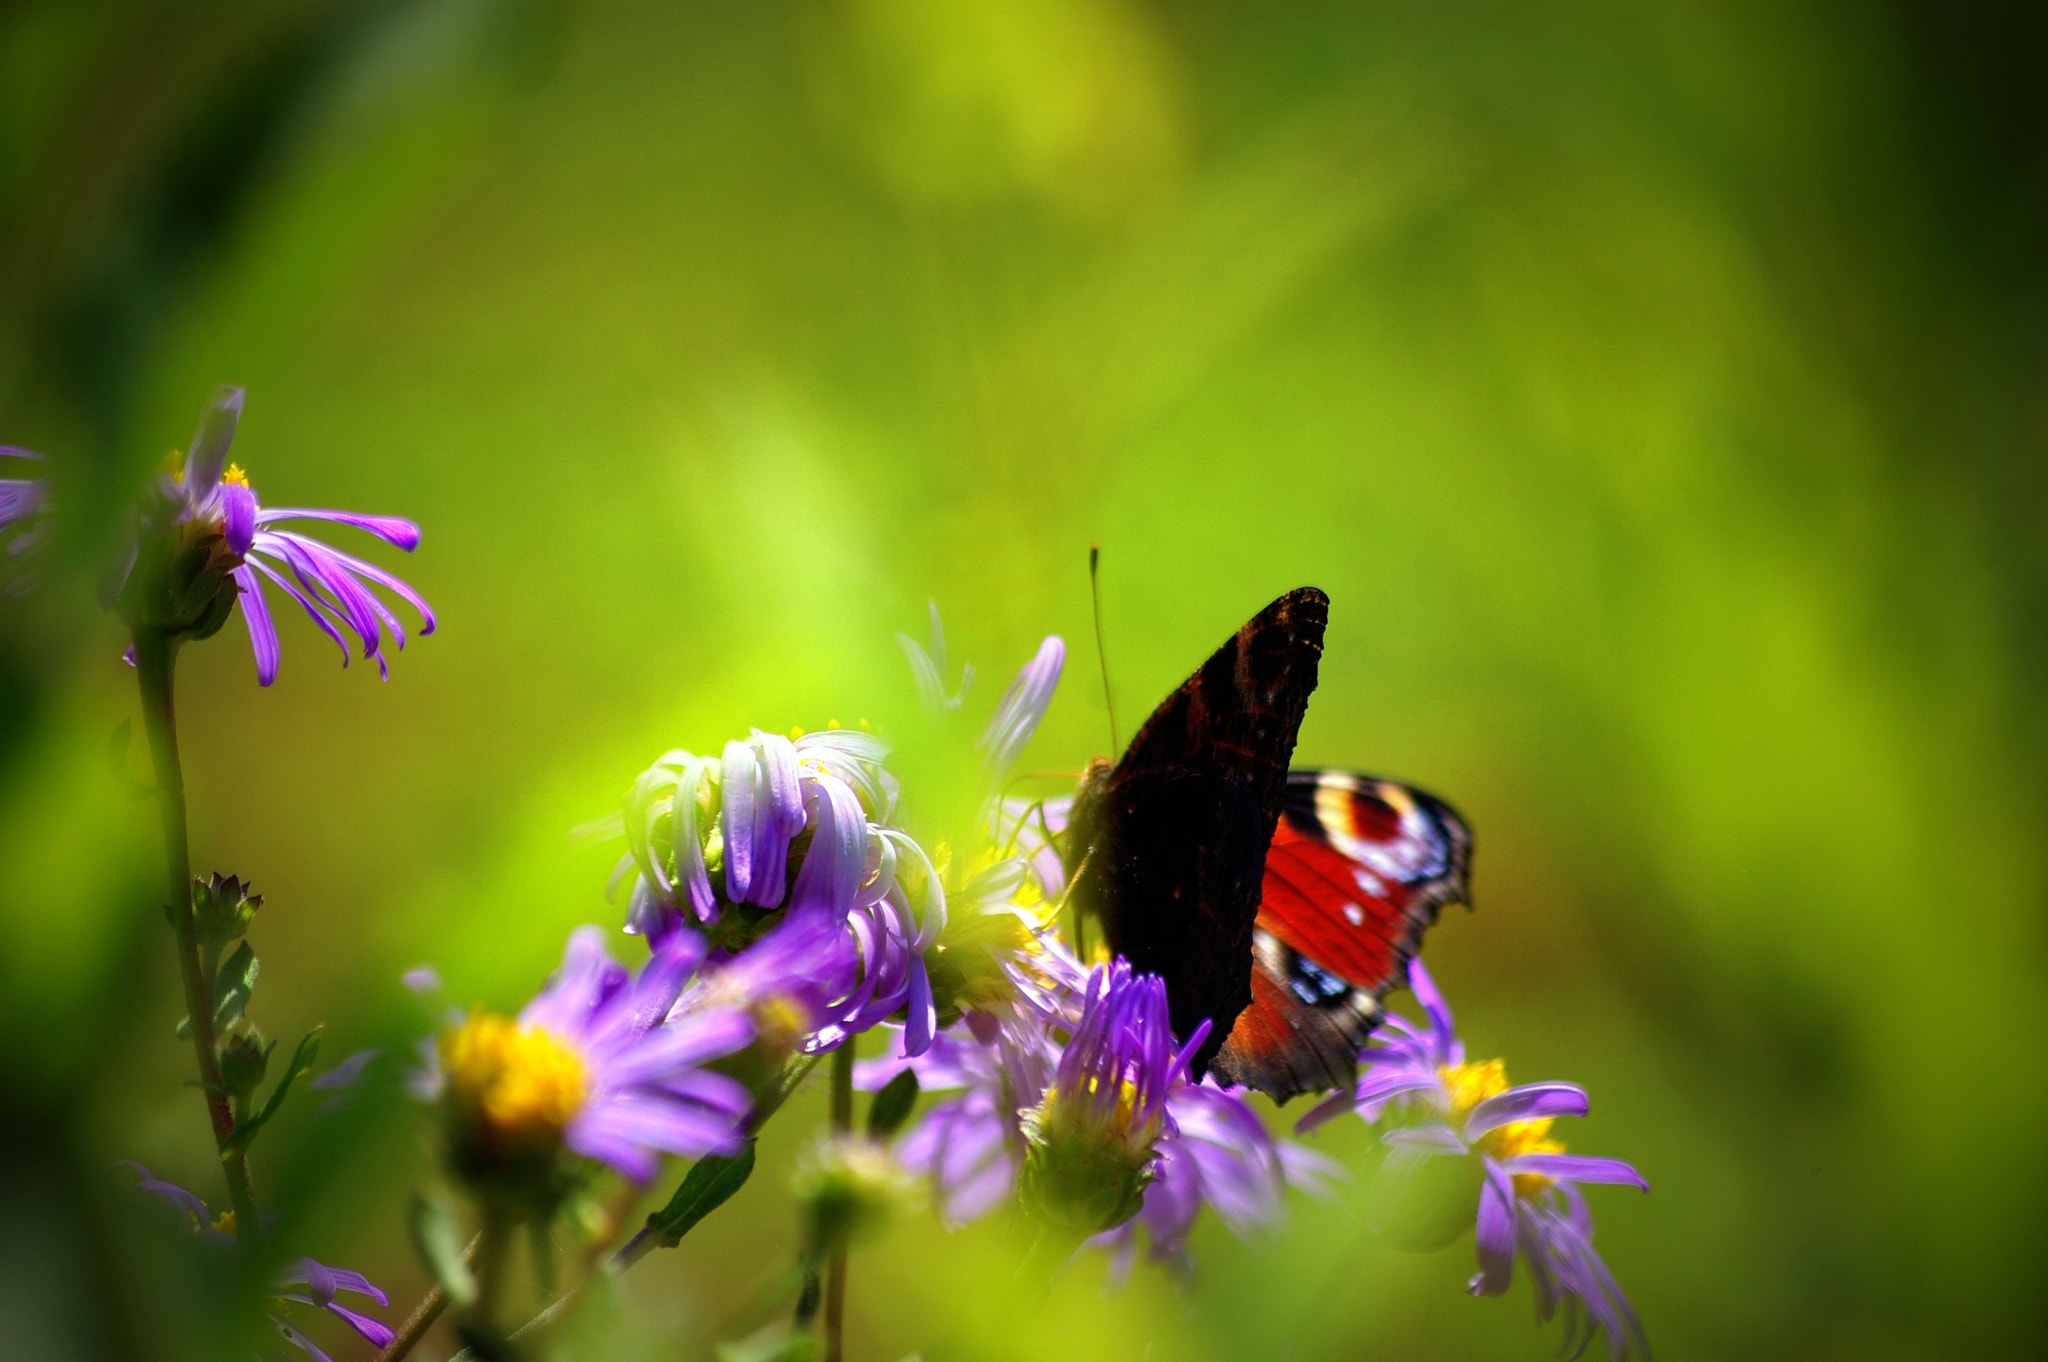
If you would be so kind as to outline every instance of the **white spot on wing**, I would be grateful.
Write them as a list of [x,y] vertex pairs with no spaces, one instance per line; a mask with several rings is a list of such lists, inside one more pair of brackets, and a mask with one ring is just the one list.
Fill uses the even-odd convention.
[[1354,926],[1363,925],[1364,915],[1359,905],[1347,902],[1344,908],[1344,914],[1347,920]]

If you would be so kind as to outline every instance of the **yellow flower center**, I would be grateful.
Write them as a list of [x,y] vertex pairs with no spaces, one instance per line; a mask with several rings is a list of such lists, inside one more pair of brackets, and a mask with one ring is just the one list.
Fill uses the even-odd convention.
[[230,463],[223,474],[223,482],[240,485],[245,487],[249,486],[248,478],[239,465]]
[[526,1138],[558,1139],[581,1108],[588,1094],[588,1066],[580,1055],[548,1030],[498,1015],[478,1013],[443,1038],[440,1049],[450,1095],[457,1106],[503,1139],[523,1142]]
[[[1509,1089],[1503,1061],[1497,1060],[1443,1067],[1438,1071],[1449,1098],[1451,1124],[1460,1126],[1478,1104]],[[1478,1146],[1496,1160],[1527,1154],[1565,1152],[1565,1144],[1549,1137],[1552,1119],[1543,1118],[1509,1123],[1481,1136]],[[1526,1199],[1536,1197],[1553,1182],[1548,1176],[1532,1173],[1512,1174],[1516,1194]]]
[[225,1234],[232,1235],[236,1232],[236,1219],[234,1210],[230,1209],[221,1212],[212,1223],[212,1229]]

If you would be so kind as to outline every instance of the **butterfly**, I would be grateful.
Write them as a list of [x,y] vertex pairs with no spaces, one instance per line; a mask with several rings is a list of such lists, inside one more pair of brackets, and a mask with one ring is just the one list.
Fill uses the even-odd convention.
[[1100,919],[1109,949],[1166,981],[1172,1028],[1185,1038],[1206,1018],[1212,1031],[1190,1060],[1193,1072],[1256,1088],[1279,1100],[1352,1082],[1359,1050],[1379,1020],[1383,994],[1406,982],[1407,966],[1444,904],[1466,901],[1472,837],[1461,818],[1444,801],[1400,783],[1338,770],[1288,770],[1302,719],[1316,683],[1329,604],[1324,592],[1306,586],[1286,594],[1255,615],[1155,710],[1117,762],[1092,761],[1077,789],[1063,849],[1076,902]]

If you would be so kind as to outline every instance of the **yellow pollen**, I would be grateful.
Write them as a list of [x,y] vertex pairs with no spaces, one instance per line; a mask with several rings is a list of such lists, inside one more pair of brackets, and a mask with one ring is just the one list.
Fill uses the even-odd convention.
[[245,487],[249,486],[248,478],[239,465],[230,463],[223,474],[223,482],[240,485]]
[[231,1235],[235,1233],[236,1225],[235,1212],[231,1209],[221,1212],[212,1223],[212,1228],[217,1231]]
[[[1452,1124],[1461,1124],[1478,1104],[1509,1089],[1503,1061],[1497,1060],[1444,1067],[1438,1070],[1450,1099]],[[1549,1137],[1552,1119],[1542,1118],[1510,1123],[1487,1133],[1478,1142],[1481,1149],[1496,1160],[1527,1154],[1565,1152],[1565,1144]],[[1542,1174],[1520,1173],[1512,1175],[1516,1193],[1525,1199],[1537,1196],[1553,1181]]]
[[458,1105],[502,1137],[513,1139],[529,1136],[558,1137],[582,1107],[588,1092],[588,1068],[581,1056],[546,1029],[493,1014],[478,1013],[442,1039],[440,1050],[450,1094]]

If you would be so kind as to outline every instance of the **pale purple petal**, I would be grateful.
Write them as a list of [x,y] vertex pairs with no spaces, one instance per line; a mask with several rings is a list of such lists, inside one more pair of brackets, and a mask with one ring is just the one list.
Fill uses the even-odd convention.
[[1057,635],[1045,638],[1033,659],[1020,671],[1003,696],[979,745],[986,749],[988,774],[992,784],[1001,785],[1045,714],[1060,677],[1065,657],[1065,645]]
[[216,390],[188,449],[184,467],[184,486],[188,504],[196,506],[205,501],[220,484],[226,457],[244,406],[245,390],[240,387],[223,387]]
[[1589,1109],[1586,1092],[1577,1085],[1561,1082],[1547,1082],[1519,1086],[1482,1101],[1473,1108],[1464,1126],[1464,1135],[1467,1141],[1475,1141],[1488,1132],[1510,1123],[1540,1118],[1564,1116],[1584,1117]]
[[721,813],[724,848],[724,873],[726,896],[735,903],[748,901],[753,885],[758,760],[754,749],[746,743],[732,740],[725,745]]
[[1511,1183],[1503,1172],[1489,1164],[1481,1187],[1476,1234],[1480,1271],[1468,1282],[1468,1291],[1476,1295],[1500,1295],[1510,1286],[1515,1252],[1515,1194]]
[[1420,1125],[1399,1127],[1386,1133],[1382,1139],[1389,1145],[1402,1146],[1448,1156],[1462,1156],[1469,1152],[1467,1146],[1448,1125],[1433,1122]]
[[319,1090],[331,1090],[351,1087],[359,1081],[365,1069],[381,1052],[375,1049],[368,1049],[354,1053],[332,1068],[310,1081],[310,1087]]
[[406,972],[401,976],[401,981],[406,988],[416,994],[423,994],[439,991],[442,985],[438,971],[430,965],[420,965]]
[[1569,1182],[1630,1185],[1648,1192],[1649,1184],[1633,1166],[1619,1159],[1563,1154],[1524,1154],[1509,1157],[1500,1161],[1501,1166],[1510,1173],[1535,1174]]

